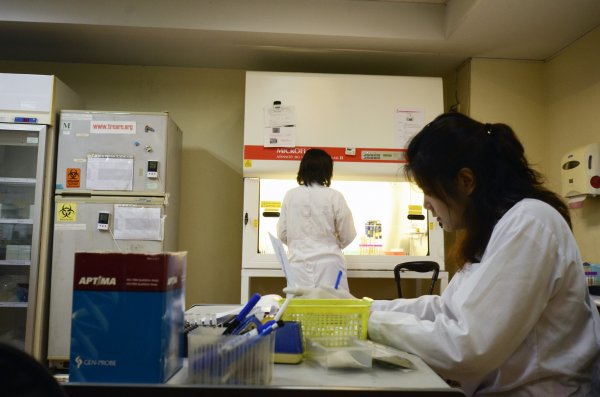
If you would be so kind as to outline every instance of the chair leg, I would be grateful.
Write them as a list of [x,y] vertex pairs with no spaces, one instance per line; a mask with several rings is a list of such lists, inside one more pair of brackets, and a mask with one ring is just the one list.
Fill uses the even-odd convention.
[[397,288],[398,298],[402,298],[401,284],[401,280],[399,276],[399,275],[395,277],[396,286]]

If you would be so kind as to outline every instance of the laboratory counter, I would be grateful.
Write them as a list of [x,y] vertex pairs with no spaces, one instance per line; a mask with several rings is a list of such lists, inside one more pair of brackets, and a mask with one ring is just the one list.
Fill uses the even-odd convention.
[[299,364],[275,364],[270,385],[204,385],[187,383],[187,364],[165,384],[68,383],[63,383],[63,389],[69,397],[93,397],[126,395],[130,397],[178,397],[197,396],[201,393],[212,396],[222,396],[226,395],[267,397],[285,394],[290,397],[305,396],[309,393],[314,397],[325,396],[358,396],[362,395],[375,396],[423,396],[436,397],[465,396],[460,389],[452,388],[419,358],[411,355],[411,360],[416,368],[412,370],[374,366],[369,370],[328,370],[321,367],[317,363],[307,360]]

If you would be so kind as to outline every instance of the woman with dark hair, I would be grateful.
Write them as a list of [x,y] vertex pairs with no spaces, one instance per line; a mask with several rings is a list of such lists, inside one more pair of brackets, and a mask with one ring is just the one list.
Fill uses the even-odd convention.
[[543,187],[541,175],[528,165],[523,147],[510,127],[504,124],[483,124],[457,112],[439,116],[412,139],[407,149],[407,174],[425,193],[424,205],[448,232],[459,231],[452,257],[462,265],[442,295],[373,302],[368,329],[370,338],[418,355],[441,375],[460,382],[467,395],[546,396],[592,396],[593,366],[600,357],[600,321],[597,310],[589,295],[579,252],[571,230],[568,210],[559,196]]
[[[459,382],[467,396],[600,396],[598,373],[600,362],[600,320],[597,308],[590,298],[579,251],[571,230],[568,210],[559,196],[543,187],[541,175],[528,165],[523,147],[510,127],[504,124],[483,124],[457,112],[438,116],[411,140],[406,153],[408,178],[416,182],[424,193],[424,204],[446,231],[458,233],[452,256],[461,266],[441,296],[426,295],[419,298],[372,302],[367,334],[371,339],[418,355],[443,377]],[[310,298],[350,298],[350,294],[322,288],[309,290],[291,288],[283,291]]]
[[[302,158],[297,176],[299,186],[287,192],[284,198],[277,226],[278,237],[288,246],[290,264],[292,273],[291,278],[297,286],[315,287],[320,285],[337,286],[341,289],[348,290],[345,261],[341,250],[351,243],[356,236],[356,232],[351,212],[342,194],[330,187],[333,170],[333,161],[329,154],[320,149],[308,149]],[[338,281],[340,270],[342,276]]]

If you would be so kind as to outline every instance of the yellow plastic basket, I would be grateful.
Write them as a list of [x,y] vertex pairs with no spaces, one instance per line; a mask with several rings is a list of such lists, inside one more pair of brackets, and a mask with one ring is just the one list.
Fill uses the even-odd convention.
[[367,338],[367,330],[370,307],[372,300],[367,298],[362,299],[292,299],[284,312],[282,319],[285,321],[296,321],[301,323],[302,332],[305,345],[306,347],[306,338],[314,337],[347,336],[353,336],[363,340]]

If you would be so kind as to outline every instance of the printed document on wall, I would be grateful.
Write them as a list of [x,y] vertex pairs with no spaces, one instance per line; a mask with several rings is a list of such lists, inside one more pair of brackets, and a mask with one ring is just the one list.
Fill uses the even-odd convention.
[[162,241],[163,221],[160,207],[149,207],[130,205],[115,205],[114,210],[114,238],[124,240],[151,240]]
[[296,127],[294,126],[284,126],[280,127],[269,127],[265,128],[264,141],[264,147],[295,147]]
[[274,127],[291,126],[296,125],[296,117],[295,110],[293,106],[280,106],[282,107],[265,108],[264,111],[265,127]]
[[278,105],[271,108],[264,108],[264,119],[265,125],[263,137],[264,136],[263,143],[264,147],[294,147],[296,143],[296,116],[294,106],[282,106]]
[[410,139],[424,127],[424,110],[411,108],[396,108],[396,143],[398,148],[406,148]]

